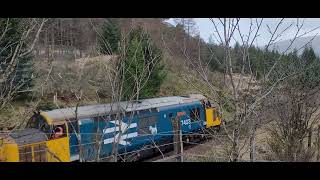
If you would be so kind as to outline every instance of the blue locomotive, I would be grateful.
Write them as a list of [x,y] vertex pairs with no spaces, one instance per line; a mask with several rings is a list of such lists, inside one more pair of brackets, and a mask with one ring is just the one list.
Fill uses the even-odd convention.
[[[8,156],[6,161],[35,161],[40,157],[40,161],[79,161],[80,156],[82,161],[95,161],[98,159],[102,161],[107,160],[116,153],[119,160],[131,161],[140,159],[151,155],[157,151],[164,151],[172,145],[174,131],[173,126],[173,121],[177,120],[181,122],[181,128],[184,138],[189,138],[188,135],[206,128],[219,128],[221,123],[220,117],[216,109],[201,95],[193,95],[188,97],[176,96],[147,99],[138,101],[120,102],[109,104],[92,105],[69,108],[58,109],[35,113],[30,119],[24,132],[28,130],[31,132],[21,136],[9,137],[13,143],[9,146],[5,148],[0,156]],[[26,140],[31,142],[16,143],[27,134],[30,140],[36,132],[38,137],[42,136],[46,139],[38,142]],[[39,150],[40,144],[43,146],[42,158]],[[12,144],[16,144],[17,150],[12,150],[13,146]],[[11,154],[4,150],[10,150]],[[22,151],[31,153],[21,153]],[[18,155],[13,155],[14,151]]]

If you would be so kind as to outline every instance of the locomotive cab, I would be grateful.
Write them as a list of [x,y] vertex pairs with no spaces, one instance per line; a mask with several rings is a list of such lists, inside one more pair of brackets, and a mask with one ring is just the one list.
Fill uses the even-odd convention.
[[203,105],[205,109],[206,119],[206,128],[217,128],[219,131],[221,123],[221,118],[219,113],[217,109],[218,108],[213,107],[208,99],[207,101],[203,101]]
[[53,123],[47,120],[49,119],[44,116],[44,115],[39,113],[35,113],[30,119],[27,124],[26,127],[26,128],[30,128],[37,129],[41,131],[47,135],[48,140],[56,139],[60,138],[67,137],[67,127],[64,121],[56,122]]
[[38,129],[39,130],[46,134],[46,135],[48,138],[49,139],[51,135],[52,131],[52,126],[50,126],[46,120],[39,114],[35,113],[29,120],[27,123],[26,128]]
[[69,145],[69,141],[67,135],[67,127],[65,121],[55,122],[50,121],[44,114],[39,113],[35,113],[28,121],[25,129],[14,130],[8,134],[0,136],[0,161],[9,162],[59,162],[70,161]]

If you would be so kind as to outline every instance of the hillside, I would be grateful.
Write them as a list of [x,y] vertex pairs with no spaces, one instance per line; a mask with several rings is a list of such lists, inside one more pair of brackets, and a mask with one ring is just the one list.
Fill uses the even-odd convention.
[[[305,37],[297,39],[290,50],[299,49],[299,54],[294,53],[286,54],[281,53],[289,46],[290,40],[281,41],[272,46],[276,51],[237,42],[231,46],[231,39],[236,41],[235,31],[237,27],[241,36],[237,19],[227,18],[219,19],[225,33],[219,34],[218,30],[212,31],[213,35],[218,35],[221,42],[210,41],[206,43],[197,32],[196,21],[192,18],[174,18],[175,25],[169,24],[165,18],[48,18],[38,19],[0,18],[0,73],[0,129],[20,138],[18,131],[34,128],[48,134],[47,138],[54,141],[66,136],[76,134],[77,141],[70,140],[69,147],[80,146],[79,150],[72,157],[79,156],[79,162],[108,159],[130,161],[137,158],[143,158],[143,154],[155,154],[165,148],[172,143],[178,156],[186,156],[185,161],[309,161],[320,159],[320,76],[320,36],[315,37],[309,45],[314,48],[301,49],[303,45],[311,41],[313,37]],[[192,94],[200,94],[208,100],[177,101],[168,96],[186,96]],[[174,100],[174,104],[165,107],[157,100],[148,100],[148,107],[140,100],[159,97],[167,97],[169,101]],[[61,108],[75,107],[74,118],[63,117]],[[143,108],[128,110],[128,107],[120,108],[118,102],[126,101]],[[89,106],[88,109],[80,106],[103,104],[111,103],[108,107],[98,112],[97,106]],[[183,152],[179,146],[190,143],[190,148]],[[49,111],[54,109],[58,114],[40,114],[41,111]],[[94,158],[85,156],[103,152]],[[94,138],[80,138],[83,134]],[[110,151],[104,151],[112,144]],[[250,41],[250,32],[246,41]],[[16,153],[16,157],[20,157],[21,153]],[[70,154],[68,147],[65,153]],[[257,23],[257,31],[261,26]],[[29,123],[25,126],[31,116]]]
[[[306,37],[301,37],[296,39],[292,45],[289,51],[291,50],[291,51],[295,49],[299,50],[298,53],[301,54],[303,50],[303,48],[302,47],[307,44],[307,46],[311,46],[314,50],[316,54],[316,55],[320,56],[320,36],[310,36]],[[272,47],[275,49],[279,51],[280,52],[282,52],[286,50],[290,44],[291,43],[290,40],[285,40],[283,41],[278,42]]]
[[[7,108],[1,112],[0,127],[12,127],[27,119],[23,117],[30,117],[33,109],[38,108],[43,109],[70,106],[75,106],[76,102],[75,92],[81,87],[81,92],[83,96],[82,104],[91,104],[104,103],[110,101],[111,92],[110,81],[105,77],[108,77],[105,67],[109,66],[109,61],[114,59],[109,56],[103,56],[97,52],[97,39],[99,35],[101,27],[105,19],[99,18],[53,18],[48,21],[45,26],[34,49],[34,72],[35,78],[33,82],[34,86],[33,92],[30,93],[30,99],[13,101],[11,104],[13,108]],[[167,76],[160,88],[160,91],[157,96],[185,95],[191,93],[197,93],[198,91],[186,83],[181,77],[181,73],[186,72],[188,67],[186,62],[185,55],[182,51],[182,47],[186,48],[188,52],[188,56],[196,56],[191,52],[197,52],[198,43],[199,39],[190,36],[182,29],[171,25],[159,18],[119,18],[122,35],[126,36],[132,29],[141,26],[151,37],[153,41],[161,50],[163,54],[163,60]],[[183,46],[183,39],[188,39],[187,45]],[[199,83],[194,81],[195,84]]]

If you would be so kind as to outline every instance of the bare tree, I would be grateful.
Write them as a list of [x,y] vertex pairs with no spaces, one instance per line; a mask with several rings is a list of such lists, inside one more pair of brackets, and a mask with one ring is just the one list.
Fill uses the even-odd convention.
[[[240,27],[240,19],[234,18],[222,18],[216,19],[210,18],[213,26],[213,36],[218,43],[224,48],[224,59],[217,59],[222,63],[224,71],[224,76],[222,86],[219,83],[220,79],[211,77],[213,76],[209,69],[209,62],[204,62],[201,57],[193,58],[184,53],[186,62],[190,65],[189,73],[181,75],[187,82],[211,99],[224,115],[225,103],[231,104],[233,110],[232,117],[222,117],[225,121],[230,122],[228,126],[222,125],[226,133],[227,139],[230,143],[230,161],[238,161],[243,155],[243,150],[249,140],[250,145],[251,159],[254,160],[254,140],[256,128],[259,123],[254,119],[258,119],[257,112],[261,104],[272,91],[282,82],[295,74],[289,74],[281,73],[274,81],[270,81],[269,75],[274,73],[274,67],[282,60],[282,56],[286,54],[290,49],[294,41],[298,38],[306,34],[310,33],[310,31],[301,33],[303,25],[297,21],[295,33],[290,44],[286,49],[278,58],[273,61],[274,63],[271,68],[265,70],[263,80],[257,80],[256,76],[251,67],[252,62],[250,54],[249,48],[253,46],[260,34],[263,26],[263,19],[250,19],[249,32],[244,32]],[[292,29],[294,24],[293,22],[288,25],[283,24],[284,19],[280,19],[274,27],[266,26],[270,34],[270,38],[268,42],[265,46],[265,50],[270,50],[272,45],[279,41],[280,37],[290,29]],[[236,74],[234,72],[235,62],[231,54],[232,49],[230,44],[234,41],[239,41],[240,38],[242,60],[240,73]],[[249,73],[244,70],[246,65],[249,65]],[[214,53],[212,51],[213,57],[217,58]],[[206,87],[207,91],[202,87]],[[306,46],[305,43],[302,48]],[[199,83],[203,85],[198,86]]]
[[[114,132],[112,147],[113,145],[111,156],[107,158],[112,161],[117,161],[120,159],[123,161],[129,160],[133,157],[128,157],[118,154],[119,147],[119,143],[123,142],[122,137],[126,134],[128,129],[132,122],[133,117],[135,113],[136,103],[135,103],[139,98],[140,91],[141,91],[149,80],[155,64],[159,62],[159,57],[155,57],[150,61],[146,61],[144,67],[135,67],[138,69],[127,69],[126,61],[128,48],[127,46],[128,36],[124,35],[120,43],[118,54],[107,56],[98,55],[95,72],[102,78],[94,84],[98,89],[108,92],[108,101],[111,107],[111,111],[107,112],[106,116],[102,116],[94,121],[105,121],[105,127],[98,127],[96,134],[94,134],[95,138],[95,160],[98,161],[106,160],[107,157],[101,157],[101,149],[104,144],[105,135],[103,130],[112,127],[108,127],[110,121],[114,121],[115,125],[120,129]],[[69,91],[73,92],[77,98],[76,103],[77,108],[86,97],[86,95],[82,93],[84,88],[84,82],[87,81],[84,70],[88,68],[85,61],[77,74],[78,79],[77,86],[70,88]],[[124,81],[131,81],[135,85],[134,90],[130,96],[128,97],[124,97]],[[84,156],[86,153],[86,149],[81,141],[81,137],[78,137],[78,145],[82,150],[80,156]],[[97,90],[96,99],[90,99],[100,103],[102,99],[107,97],[101,97],[101,94]],[[131,80],[124,78],[125,71],[133,77]],[[92,23],[92,28],[96,31],[98,36],[101,36],[97,30],[98,28]],[[130,57],[137,61],[142,57]],[[123,124],[123,118],[125,114],[127,121]],[[81,161],[85,161],[84,157],[80,157]],[[156,143],[150,139],[152,141],[155,147],[157,147]],[[140,40],[137,45],[144,43]],[[66,81],[63,77],[59,81]],[[78,113],[76,110],[75,114],[76,118]],[[108,48],[108,42],[106,41],[106,45]],[[126,98],[126,102],[122,100]],[[77,132],[81,135],[80,131]],[[138,51],[137,47],[136,51]]]
[[[19,59],[31,53],[34,49],[35,45],[37,42],[42,29],[47,19],[37,19],[26,19],[23,24],[19,25],[24,27],[14,27],[23,29],[21,36],[17,42],[13,42],[9,41],[8,44],[4,44],[4,46],[0,52],[0,56],[8,56],[1,59],[5,59],[0,63],[0,106],[0,110],[4,108],[16,95],[16,94],[20,92],[21,88],[26,82],[13,83],[15,76],[18,64],[19,64]],[[1,33],[0,40],[1,42],[4,38],[8,38],[9,36],[8,32],[11,27],[10,24],[10,19],[7,19],[4,30]],[[6,54],[2,54],[7,50],[12,53]],[[26,50],[22,48],[26,44],[27,48]]]
[[[268,141],[268,144],[270,148],[271,158],[276,158],[285,161],[313,161],[315,150],[312,146],[311,142],[312,135],[319,121],[320,116],[319,111],[319,76],[317,72],[319,71],[320,65],[317,59],[313,60],[312,57],[304,57],[308,59],[290,59],[284,68],[288,69],[296,74],[283,83],[278,87],[268,96],[267,107],[264,109],[269,113],[273,113],[272,124],[268,129],[271,136]],[[303,54],[307,54],[308,50],[305,50]],[[285,72],[289,70],[281,70]]]

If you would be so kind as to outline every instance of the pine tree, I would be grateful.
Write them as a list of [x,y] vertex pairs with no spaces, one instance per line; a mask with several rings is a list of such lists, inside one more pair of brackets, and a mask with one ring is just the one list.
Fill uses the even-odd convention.
[[127,99],[131,97],[136,98],[147,98],[154,97],[159,91],[162,83],[165,77],[164,66],[162,63],[162,53],[159,48],[155,46],[151,39],[149,35],[147,34],[140,27],[130,32],[127,46],[126,57],[124,61],[124,73],[123,80],[124,98]]
[[312,47],[307,47],[309,48],[305,48],[301,55],[301,59],[304,63],[306,66],[312,64],[316,59],[317,58],[315,53]]
[[312,47],[308,47],[310,48],[305,48],[300,58],[301,59],[299,68],[301,72],[303,72],[302,76],[300,79],[301,83],[303,83],[304,87],[304,88],[308,88],[313,89],[311,88],[317,87],[320,82],[320,61],[318,57],[316,55]]
[[[27,54],[23,56],[18,56],[25,53],[27,50],[26,40],[21,41],[22,33],[24,30],[25,26],[22,19],[16,18],[4,19],[6,18],[0,18],[0,35],[6,30],[6,32],[0,42],[0,47],[1,51],[0,56],[0,68],[3,72],[12,62],[13,66],[10,71],[1,73],[8,73],[8,78],[1,82],[1,87],[4,91],[9,85],[16,88],[16,95],[20,95],[20,97],[24,97],[26,94],[22,92],[24,92],[32,87],[32,83],[33,65],[31,61],[32,57],[31,53]],[[14,55],[14,52],[19,43],[22,43],[20,48],[16,55]],[[11,60],[14,59],[14,61]]]
[[119,29],[119,24],[118,20],[113,18],[108,18],[104,23],[102,27],[102,31],[101,35],[98,40],[99,52],[102,54],[106,54],[110,55],[113,54],[117,54],[118,50],[119,43],[121,36],[120,27]]
[[235,72],[241,72],[242,68],[242,66],[241,66],[243,62],[242,57],[243,56],[241,52],[241,47],[239,43],[237,42],[236,42],[232,51],[232,54],[235,66]]

